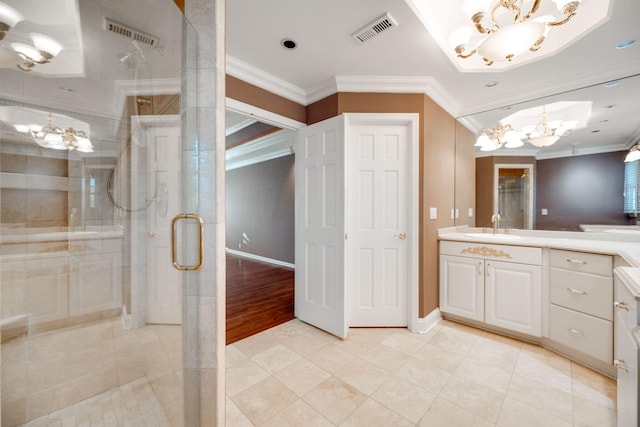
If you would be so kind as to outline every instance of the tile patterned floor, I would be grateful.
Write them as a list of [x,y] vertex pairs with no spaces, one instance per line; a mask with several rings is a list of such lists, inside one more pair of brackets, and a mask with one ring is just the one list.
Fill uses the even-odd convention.
[[351,329],[348,340],[342,341],[297,320],[293,321],[227,346],[227,426],[236,427],[389,426],[496,426],[505,427],[542,426],[546,427],[581,426],[613,427],[616,423],[616,383],[611,380],[540,347],[443,320],[425,335],[411,334],[405,329]]

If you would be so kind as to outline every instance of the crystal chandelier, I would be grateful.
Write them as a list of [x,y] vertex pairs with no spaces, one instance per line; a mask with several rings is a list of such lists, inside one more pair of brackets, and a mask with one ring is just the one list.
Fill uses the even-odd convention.
[[[524,0],[465,0],[463,7],[467,15],[471,20],[473,25],[460,28],[453,33],[449,40],[459,58],[468,58],[475,54],[480,55],[488,67],[497,61],[511,61],[514,57],[527,51],[537,51],[541,46],[550,28],[562,25],[569,21],[575,14],[581,0],[552,0],[564,17],[557,20],[553,17],[534,17],[540,6],[541,0],[534,0],[528,11],[524,9]],[[474,29],[483,37],[480,41],[473,46],[469,46]],[[506,20],[505,15],[511,19]]]
[[475,146],[479,147],[481,151],[493,151],[504,146],[508,148],[516,148],[523,145],[520,137],[516,131],[509,124],[503,125],[499,123],[496,127],[484,129],[481,133],[476,142]]
[[70,127],[64,129],[54,125],[52,115],[49,114],[46,126],[14,124],[14,128],[19,132],[28,134],[32,136],[37,144],[44,148],[60,150],[75,150],[79,152],[89,153],[94,151],[93,146],[89,138],[84,131],[77,131]]
[[560,139],[560,137],[567,136],[573,131],[578,123],[576,120],[566,121],[557,120],[559,121],[548,122],[544,105],[541,120],[536,126],[526,126],[522,128],[523,141],[540,148],[552,145]]

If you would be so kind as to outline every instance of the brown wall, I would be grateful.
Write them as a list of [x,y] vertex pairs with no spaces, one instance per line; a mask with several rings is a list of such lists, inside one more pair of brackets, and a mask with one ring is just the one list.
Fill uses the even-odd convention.
[[494,171],[494,166],[498,164],[517,164],[534,165],[534,172],[536,163],[535,157],[521,156],[492,156],[476,158],[476,183],[475,187],[476,197],[476,226],[481,227],[492,227],[491,218],[494,213],[493,208]]
[[294,215],[294,154],[283,157],[228,171],[226,175],[226,246],[232,249],[294,264],[294,224],[295,220]]
[[234,99],[246,103],[300,122],[306,123],[306,112],[304,106],[250,84],[231,76],[226,75],[226,97]]
[[[536,171],[536,228],[551,230],[579,230],[579,224],[625,224],[627,220],[623,211],[624,159],[626,151],[601,154],[585,155],[543,160],[538,160]],[[548,216],[539,215],[542,208],[548,209]]]

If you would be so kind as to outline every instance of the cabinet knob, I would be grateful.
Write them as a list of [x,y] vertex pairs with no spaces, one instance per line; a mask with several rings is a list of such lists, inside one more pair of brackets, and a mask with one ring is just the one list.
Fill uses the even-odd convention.
[[573,328],[568,328],[568,330],[571,334],[582,337],[586,337],[587,335],[586,333],[580,330]]
[[614,307],[627,311],[629,311],[629,308],[625,302],[619,301],[615,301],[614,303]]
[[628,367],[627,369],[624,359],[615,359],[613,362],[614,367],[625,372],[625,373],[629,373]]

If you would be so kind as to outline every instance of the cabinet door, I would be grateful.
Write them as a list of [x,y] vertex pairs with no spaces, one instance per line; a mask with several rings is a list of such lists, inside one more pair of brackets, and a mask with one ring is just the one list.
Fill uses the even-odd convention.
[[494,261],[486,260],[485,265],[486,305],[485,322],[490,324],[537,337],[541,337],[541,267],[532,265]]
[[617,385],[618,426],[637,426],[639,421],[638,416],[638,404],[640,397],[639,391],[640,387],[638,373],[638,363],[639,351],[630,333],[627,329],[624,320],[619,312],[615,319],[614,336],[615,360],[618,366]]
[[479,321],[484,321],[484,261],[480,259],[445,255],[440,255],[440,310],[444,313],[448,313]]

